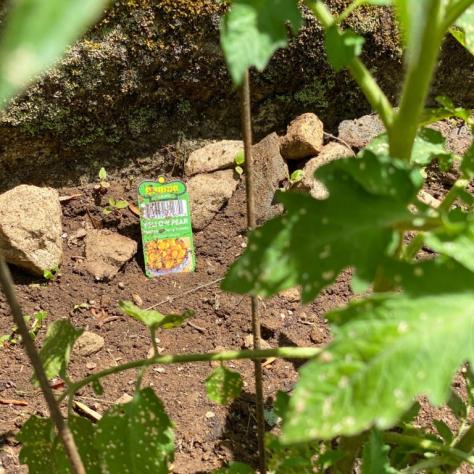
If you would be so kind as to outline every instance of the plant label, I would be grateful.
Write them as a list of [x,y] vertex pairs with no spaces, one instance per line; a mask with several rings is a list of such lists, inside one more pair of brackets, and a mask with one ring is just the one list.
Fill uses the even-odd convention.
[[158,181],[143,181],[138,188],[138,202],[140,213],[140,221],[144,255],[145,269],[147,277],[155,277],[172,273],[187,272],[195,271],[195,256],[191,223],[189,195],[185,183],[179,180],[166,181],[164,177],[159,177]]

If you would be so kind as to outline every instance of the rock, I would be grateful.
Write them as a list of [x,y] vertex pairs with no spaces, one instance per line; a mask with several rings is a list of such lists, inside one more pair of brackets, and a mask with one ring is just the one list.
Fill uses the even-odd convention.
[[299,302],[300,300],[300,292],[298,288],[290,288],[279,293],[279,296],[285,299],[290,302]]
[[310,340],[316,344],[320,344],[326,341],[328,337],[326,330],[322,327],[318,326],[313,326],[313,327],[310,333]]
[[257,223],[260,224],[282,212],[282,206],[279,204],[274,204],[274,197],[275,191],[279,189],[282,183],[289,178],[288,167],[280,153],[280,139],[276,133],[272,133],[263,139],[252,147],[252,154],[254,166],[254,188],[255,193],[258,197],[256,201],[256,215]]
[[24,269],[31,273],[42,276],[44,271],[59,267],[62,259],[62,242],[61,209],[58,192],[54,189],[25,185],[20,185],[0,195],[0,252],[8,262]]
[[322,148],[320,154],[307,162],[303,170],[303,178],[296,188],[308,192],[316,199],[325,199],[328,195],[326,188],[322,183],[314,178],[315,171],[321,166],[336,159],[354,156],[354,154],[348,147],[336,142],[330,142]]
[[[243,347],[249,349],[253,348],[253,336],[252,334],[248,334],[244,339],[243,343]],[[270,349],[271,347],[269,343],[265,340],[261,338],[260,339],[260,348],[263,349]]]
[[201,173],[207,173],[223,169],[234,167],[236,155],[243,150],[243,145],[242,141],[230,140],[223,140],[218,142],[209,144],[191,153],[185,165],[185,175],[190,176]]
[[187,181],[187,186],[190,198],[191,206],[192,225],[195,230],[200,230],[207,226],[212,220],[216,213],[225,205],[236,189],[239,181],[233,170],[223,170],[207,174],[201,174],[194,176]]
[[115,400],[115,404],[124,404],[129,402],[134,398],[127,393],[123,393],[119,398]]
[[105,343],[103,337],[99,335],[89,331],[85,331],[77,340],[74,346],[74,350],[81,356],[88,356],[93,354],[99,351],[103,348]]
[[286,136],[281,139],[281,154],[286,159],[298,159],[307,158],[316,155],[321,149],[323,145],[323,124],[319,118],[313,113],[305,113],[293,120],[288,127]]
[[338,138],[339,138],[350,146],[357,149],[361,149],[368,145],[373,139],[385,131],[385,128],[382,121],[378,115],[372,114],[370,115],[366,115],[354,120],[345,120],[340,123],[338,129]]
[[134,256],[137,250],[137,245],[136,241],[106,229],[94,229],[88,231],[85,241],[85,267],[89,273],[93,275],[96,280],[110,280],[116,275],[122,266]]

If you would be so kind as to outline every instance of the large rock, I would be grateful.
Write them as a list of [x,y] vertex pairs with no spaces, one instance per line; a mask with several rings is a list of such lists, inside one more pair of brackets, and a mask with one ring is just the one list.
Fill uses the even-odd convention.
[[190,198],[191,206],[192,225],[195,230],[200,230],[207,226],[212,220],[216,213],[225,205],[236,189],[239,181],[238,177],[235,174],[234,170],[222,170],[207,174],[200,174],[193,177],[187,182],[187,186]]
[[235,164],[235,158],[238,153],[243,151],[243,145],[242,141],[234,140],[223,140],[218,142],[209,144],[191,153],[185,165],[185,175],[190,176],[201,173],[205,173],[233,167]]
[[137,250],[137,242],[129,238],[106,229],[93,229],[88,232],[85,241],[85,266],[88,272],[92,274],[96,280],[110,280],[116,275],[123,265],[133,257]]
[[321,149],[323,145],[323,124],[319,118],[313,113],[305,113],[293,120],[287,128],[287,134],[281,140],[281,154],[286,159],[301,159],[310,157],[316,155]]
[[61,209],[58,192],[50,188],[42,188],[26,185],[20,185],[0,195],[0,252],[8,262],[37,275],[43,275],[44,270],[50,270],[59,266],[62,258],[62,242]]
[[289,177],[288,172],[288,167],[285,162],[280,153],[280,139],[276,133],[272,133],[256,144],[252,148],[254,168],[254,191],[257,197],[255,201],[257,223],[259,224],[273,217],[281,212],[283,206],[274,203],[274,194]]
[[378,115],[373,114],[371,115],[366,115],[353,120],[345,120],[340,123],[338,129],[338,138],[345,142],[351,147],[358,149],[361,149],[368,145],[373,139],[385,131],[385,128],[382,121]]
[[354,153],[348,147],[336,142],[330,142],[322,148],[320,154],[307,162],[303,170],[303,177],[297,188],[308,192],[316,199],[325,199],[328,195],[326,188],[322,183],[314,178],[314,174],[319,167],[331,161],[341,158],[354,156]]

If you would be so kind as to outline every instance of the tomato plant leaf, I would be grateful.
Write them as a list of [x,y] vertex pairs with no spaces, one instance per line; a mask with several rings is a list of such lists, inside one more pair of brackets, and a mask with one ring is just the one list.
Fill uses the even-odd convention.
[[301,286],[303,302],[311,301],[326,286],[332,283],[340,271],[351,266],[355,268],[359,279],[371,282],[381,257],[390,253],[393,246],[394,229],[400,222],[413,217],[407,210],[407,204],[413,200],[422,182],[418,172],[401,163],[367,153],[363,159],[348,158],[334,161],[320,168],[315,175],[329,188],[329,199],[319,201],[298,193],[280,193],[277,198],[286,206],[286,214],[270,221],[250,234],[246,251],[231,267],[222,284],[223,289],[235,292],[264,296],[270,296],[290,287]]
[[[434,158],[449,158],[451,161],[453,157],[445,148],[445,139],[440,132],[430,128],[424,127],[417,134],[413,147],[411,159],[412,163],[422,166],[427,166]],[[388,137],[386,133],[380,135],[370,142],[368,146],[360,153],[363,154],[364,150],[368,150],[378,155],[389,155]]]
[[245,71],[250,67],[254,66],[261,71],[265,68],[274,52],[279,48],[286,46],[288,41],[288,24],[295,34],[302,25],[302,19],[297,0],[234,0],[229,10],[222,20],[220,30],[221,44],[231,77],[235,85],[241,85]]
[[0,102],[3,102],[18,92],[34,79],[41,72],[52,65],[63,53],[66,47],[71,43],[99,16],[107,2],[103,0],[84,0],[71,2],[62,0],[18,0],[13,3],[7,19],[0,43]]
[[446,443],[451,443],[454,437],[453,433],[449,427],[444,421],[440,420],[433,420],[433,423],[437,431]]
[[194,312],[190,310],[186,310],[181,314],[173,314],[165,315],[155,310],[148,310],[140,308],[129,301],[120,301],[119,304],[120,309],[126,314],[143,323],[149,327],[161,327],[165,329],[171,329],[179,326],[187,319],[193,316]]
[[361,474],[396,474],[398,471],[390,466],[388,457],[389,447],[385,445],[380,434],[377,430],[372,429],[369,435],[369,439],[365,444],[363,450],[362,467]]
[[465,47],[470,53],[474,55],[474,5],[469,6],[460,18],[459,17],[454,26],[450,30],[451,34],[455,37],[457,41]]
[[[39,474],[63,473],[67,474],[72,473],[68,459],[65,453],[61,442],[55,433],[51,419],[32,416],[25,422],[16,438],[23,444],[19,455],[20,463],[28,465],[29,472]],[[68,424],[73,436],[81,458],[88,474],[101,474],[99,459],[94,443],[94,426],[89,420],[72,415],[68,420]]]
[[353,303],[340,310],[332,312],[328,316],[333,325],[334,339],[320,357],[306,364],[300,371],[300,379],[293,393],[283,427],[283,440],[287,443],[303,442],[313,439],[330,439],[339,435],[351,436],[374,426],[381,430],[392,427],[411,406],[415,397],[423,393],[437,406],[447,401],[453,375],[464,361],[474,361],[474,347],[472,343],[472,327],[474,315],[474,292],[459,294],[439,294],[412,298],[405,295],[377,295],[366,300]]
[[[45,340],[40,351],[40,357],[48,379],[51,379],[58,376],[64,376],[66,373],[72,349],[75,342],[83,332],[84,330],[75,328],[68,320],[56,320],[48,328]],[[36,380],[35,376],[32,380]]]
[[111,407],[103,416],[97,425],[97,431],[95,440],[97,449],[101,454],[101,461],[104,472],[131,474],[166,474],[168,470],[168,463],[173,460],[174,446],[174,437],[171,423],[165,411],[162,403],[149,387],[136,393],[133,399],[128,403]]
[[205,385],[208,397],[213,401],[224,406],[240,395],[243,385],[242,379],[239,373],[230,370],[221,365],[220,367],[216,368],[206,380]]
[[464,155],[463,158],[461,165],[461,170],[465,176],[473,180],[474,176],[474,140],[471,144],[469,148]]
[[446,231],[430,232],[425,235],[425,243],[433,250],[439,253],[450,257],[474,273],[474,219],[471,219],[471,222],[468,222],[464,230],[454,235],[451,233]]
[[325,30],[325,49],[328,60],[332,67],[337,71],[349,65],[353,59],[361,54],[363,45],[365,41],[363,37],[349,30],[340,31],[337,25],[334,24]]

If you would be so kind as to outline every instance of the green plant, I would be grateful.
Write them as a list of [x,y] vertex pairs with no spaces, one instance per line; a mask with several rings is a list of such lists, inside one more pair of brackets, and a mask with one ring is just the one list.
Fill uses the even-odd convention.
[[[268,468],[277,473],[325,471],[348,473],[360,462],[363,473],[454,472],[463,461],[474,465],[474,428],[469,419],[473,404],[473,377],[470,366],[474,361],[472,324],[474,315],[474,238],[473,197],[465,188],[474,175],[474,144],[461,159],[461,175],[436,209],[419,201],[417,195],[423,184],[422,168],[435,159],[451,160],[439,135],[421,127],[439,118],[454,116],[472,125],[472,120],[459,108],[442,99],[440,110],[423,110],[443,36],[449,31],[471,50],[473,41],[472,20],[474,0],[364,0],[355,0],[336,18],[321,0],[306,0],[306,5],[325,29],[326,56],[336,70],[347,68],[385,124],[386,132],[355,158],[336,160],[318,169],[316,175],[328,188],[329,197],[321,202],[297,193],[278,193],[287,212],[250,233],[248,249],[232,266],[222,285],[225,290],[252,294],[252,317],[255,350],[194,354],[160,355],[156,343],[156,331],[180,326],[191,313],[167,315],[122,302],[121,309],[148,327],[153,349],[152,357],[115,366],[74,381],[66,371],[73,345],[82,332],[63,319],[50,326],[38,358],[21,313],[5,263],[0,259],[0,279],[18,327],[51,413],[51,419],[33,416],[24,424],[18,437],[22,444],[20,459],[33,472],[166,472],[173,455],[172,425],[154,391],[141,387],[144,370],[155,364],[251,359],[255,361],[257,409],[262,398],[260,360],[269,357],[309,359],[292,394],[278,396],[273,411],[282,420],[281,436],[267,436],[268,465],[265,460],[259,420],[260,474]],[[287,44],[288,26],[295,33],[303,23],[297,0],[282,0],[276,9],[270,0],[234,0],[222,23],[221,42],[235,85],[242,85],[246,178],[252,186],[251,137],[248,68],[263,69],[276,49]],[[334,339],[322,349],[292,347],[263,350],[259,348],[258,296],[269,296],[289,287],[300,286],[303,300],[308,303],[348,267],[353,269],[352,287],[357,294],[373,289],[371,296],[359,294],[351,303],[328,314]],[[406,72],[399,108],[394,109],[359,57],[364,39],[339,26],[359,5],[395,4],[405,44]],[[100,396],[103,381],[108,375],[137,368],[136,392],[132,401],[108,409],[97,425],[71,414],[75,394],[88,384]],[[429,434],[409,424],[417,411],[416,397],[423,394],[435,405],[447,403],[461,424],[455,433],[439,420],[434,423],[438,434]],[[205,382],[210,398],[224,404],[239,394],[241,383],[239,375],[221,366]],[[450,391],[452,377],[461,368],[468,394],[465,401]],[[46,379],[59,376],[65,381],[65,390],[56,401]],[[217,472],[250,473],[254,470],[238,462]],[[438,254],[431,259],[416,259],[424,244]],[[57,404],[66,400],[69,408],[66,424]],[[249,212],[249,227],[255,227],[254,216]],[[251,186],[247,186],[248,197],[253,201]]]
[[118,211],[127,208],[129,205],[128,201],[124,200],[116,200],[112,198],[109,198],[108,202],[108,206],[104,207],[102,213],[103,211],[103,214],[107,215],[115,211]]
[[44,278],[49,281],[54,281],[59,277],[61,276],[60,270],[58,267],[47,270],[44,270],[43,275]]
[[104,167],[101,167],[98,173],[98,178],[99,182],[95,187],[96,190],[101,192],[104,193],[107,191],[110,186],[110,184],[107,180],[107,173]]
[[296,184],[302,180],[304,176],[304,174],[303,170],[299,169],[297,169],[291,173],[289,180],[291,185],[295,185]]
[[[29,326],[29,334],[32,339],[35,340],[37,336],[39,331],[43,326],[43,322],[47,316],[47,311],[39,311],[32,314],[32,316],[28,315],[23,316],[25,324]],[[18,330],[18,328],[15,324],[11,329],[9,334],[3,335],[0,336],[0,347],[8,343],[13,345],[21,343],[21,335]]]
[[234,166],[234,168],[236,172],[241,176],[244,172],[243,166],[245,162],[245,158],[244,153],[242,150],[241,152],[237,153],[234,159],[235,168]]

